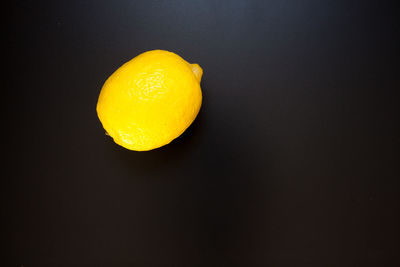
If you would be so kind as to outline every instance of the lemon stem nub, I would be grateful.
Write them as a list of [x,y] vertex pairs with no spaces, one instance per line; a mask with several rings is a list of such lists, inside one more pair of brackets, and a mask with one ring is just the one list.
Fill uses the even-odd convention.
[[192,65],[191,63],[192,70],[196,78],[200,83],[201,79],[203,72],[202,68],[198,65],[199,64],[194,63]]

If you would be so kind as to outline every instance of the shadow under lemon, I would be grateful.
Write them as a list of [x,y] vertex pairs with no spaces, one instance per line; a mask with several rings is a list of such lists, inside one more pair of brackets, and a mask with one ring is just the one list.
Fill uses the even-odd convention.
[[148,151],[132,151],[115,144],[112,138],[107,138],[107,150],[126,168],[132,172],[132,179],[150,178],[149,177],[153,178],[168,179],[168,175],[166,175],[171,168],[182,168],[178,165],[189,158],[200,149],[200,139],[204,132],[203,121],[203,106],[193,123],[177,138],[170,143],[161,147]]

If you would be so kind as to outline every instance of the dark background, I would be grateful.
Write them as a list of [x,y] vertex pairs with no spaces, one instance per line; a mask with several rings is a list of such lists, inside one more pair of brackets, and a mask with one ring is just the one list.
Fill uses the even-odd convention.
[[[3,82],[3,156],[1,227],[6,256],[1,259],[11,266],[205,266],[400,266],[399,93],[400,86],[398,13],[393,1],[183,1],[16,1],[4,10],[6,21]],[[174,51],[188,61],[199,63],[204,70],[202,85],[204,100],[201,112],[191,127],[179,138],[163,148],[148,152],[132,152],[116,145],[104,132],[95,111],[98,94],[106,78],[123,63],[152,48]]]

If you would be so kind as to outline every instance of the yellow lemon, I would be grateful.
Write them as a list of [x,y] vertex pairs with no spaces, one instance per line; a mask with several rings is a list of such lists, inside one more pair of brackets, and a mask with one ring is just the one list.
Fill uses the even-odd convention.
[[143,151],[154,149],[169,143],[183,133],[195,119],[200,109],[202,101],[202,95],[200,84],[203,69],[197,64],[190,64],[176,54],[162,50],[153,50],[141,54],[124,64],[107,79],[101,90],[97,105],[97,114],[105,130],[114,140],[118,144],[130,150]]

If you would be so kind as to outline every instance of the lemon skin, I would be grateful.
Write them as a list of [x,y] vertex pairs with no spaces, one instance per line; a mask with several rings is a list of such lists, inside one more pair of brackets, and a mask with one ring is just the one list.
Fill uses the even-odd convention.
[[116,143],[128,149],[138,151],[146,151],[166,145],[183,133],[195,119],[200,109],[202,102],[202,94],[200,84],[203,71],[198,64],[190,64],[175,53],[162,50],[152,50],[139,55],[123,65],[108,78],[102,88],[97,103],[97,114],[104,128]]

